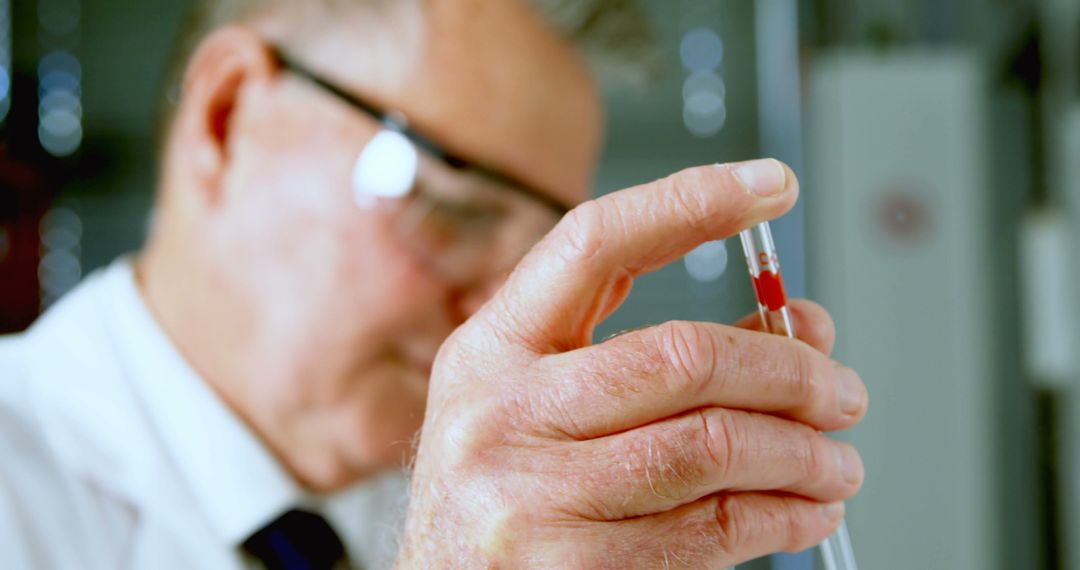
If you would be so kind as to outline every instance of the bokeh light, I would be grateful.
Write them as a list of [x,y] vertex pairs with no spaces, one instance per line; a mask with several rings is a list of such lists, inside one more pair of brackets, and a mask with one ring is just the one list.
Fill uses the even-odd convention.
[[62,157],[72,155],[79,147],[83,138],[82,121],[81,88],[82,72],[80,62],[71,54],[64,51],[54,51],[45,55],[41,60],[38,67],[39,85],[39,117],[38,138],[43,148],[52,155]]
[[370,206],[379,198],[397,198],[406,195],[412,188],[417,172],[419,158],[416,149],[404,135],[395,131],[385,130],[376,135],[362,150],[356,162],[352,177],[354,200],[359,206]]
[[719,35],[713,30],[702,27],[698,27],[685,34],[680,45],[680,54],[683,65],[689,73],[682,86],[684,125],[691,134],[704,138],[716,135],[723,127],[727,119],[726,96],[726,84],[718,72],[723,60],[723,43]]
[[38,0],[37,7],[38,22],[41,30],[55,36],[63,36],[76,33],[79,27],[81,18],[81,6],[79,0]]
[[728,254],[725,241],[712,241],[703,243],[684,257],[684,263],[688,274],[696,281],[703,283],[711,283],[723,276],[726,271],[728,263]]
[[680,44],[680,57],[684,66],[691,71],[711,71],[717,69],[723,61],[723,43],[720,37],[714,30],[704,27],[698,27],[685,34]]
[[5,119],[11,107],[12,59],[12,38],[11,5],[10,0],[0,0],[0,122]]
[[67,208],[55,208],[50,210],[42,217],[39,227],[41,241],[42,253],[38,268],[42,308],[46,308],[78,284],[82,277],[81,246],[83,227],[80,217],[73,211]]

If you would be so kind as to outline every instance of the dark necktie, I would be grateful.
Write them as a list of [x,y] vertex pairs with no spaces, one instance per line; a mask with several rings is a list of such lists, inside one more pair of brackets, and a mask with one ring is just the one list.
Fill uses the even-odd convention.
[[338,536],[323,517],[314,513],[297,510],[290,510],[255,533],[243,543],[243,548],[249,553],[264,564],[268,570],[328,570],[334,568],[345,568],[348,564],[343,545]]

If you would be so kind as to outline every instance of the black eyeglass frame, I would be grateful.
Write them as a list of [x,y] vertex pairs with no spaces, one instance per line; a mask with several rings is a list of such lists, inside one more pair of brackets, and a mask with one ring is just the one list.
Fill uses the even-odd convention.
[[389,129],[399,133],[419,148],[453,168],[460,170],[470,170],[497,181],[504,186],[548,207],[562,217],[572,208],[542,191],[509,175],[495,169],[446,151],[426,136],[410,128],[404,114],[396,111],[386,111],[337,85],[290,58],[278,48],[272,47],[272,52],[279,66],[283,69],[316,85],[350,106],[368,116]]

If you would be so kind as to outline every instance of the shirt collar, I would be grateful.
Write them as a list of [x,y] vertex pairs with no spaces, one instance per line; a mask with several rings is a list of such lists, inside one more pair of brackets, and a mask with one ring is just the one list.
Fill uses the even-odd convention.
[[174,469],[188,486],[198,509],[224,541],[236,545],[290,508],[311,504],[314,500],[301,489],[247,425],[216,395],[183,358],[158,325],[144,301],[136,283],[131,259],[120,259],[105,273],[112,290],[112,313],[124,334],[117,335],[122,357],[130,371],[134,389],[144,404],[149,420],[156,430]]

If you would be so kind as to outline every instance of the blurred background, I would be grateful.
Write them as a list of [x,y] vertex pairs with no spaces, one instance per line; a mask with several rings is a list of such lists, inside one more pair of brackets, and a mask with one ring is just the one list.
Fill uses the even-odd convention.
[[[862,569],[1080,568],[1080,410],[1076,288],[1080,219],[1080,3],[1075,0],[812,0],[650,0],[646,4],[663,48],[664,72],[646,86],[608,88],[609,138],[597,185],[598,194],[647,181],[691,165],[769,155],[788,161],[800,175],[804,199],[794,212],[774,225],[789,292],[824,303],[837,320],[839,357],[860,371],[872,391],[871,413],[863,425],[841,436],[859,445],[867,465],[866,486],[849,507],[849,527]],[[20,330],[86,274],[140,245],[152,203],[155,179],[155,114],[167,52],[188,3],[184,0],[0,0],[0,333]],[[731,322],[755,307],[739,245],[719,241],[640,281],[626,304],[597,335],[676,318]],[[807,569],[815,565],[811,553],[755,561],[748,568]]]

